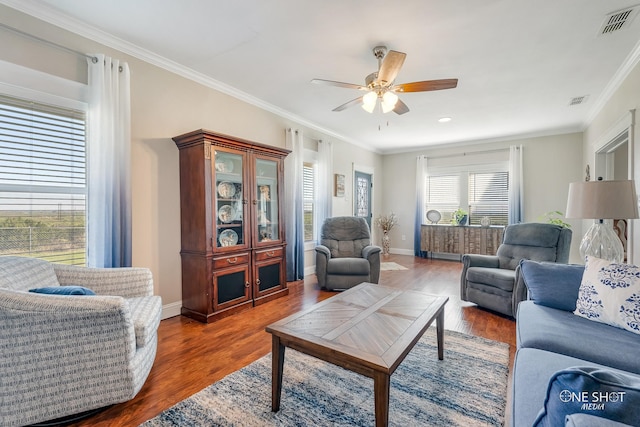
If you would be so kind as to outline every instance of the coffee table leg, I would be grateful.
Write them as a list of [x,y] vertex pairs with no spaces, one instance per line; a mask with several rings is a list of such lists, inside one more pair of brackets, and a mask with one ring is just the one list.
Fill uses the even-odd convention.
[[279,411],[282,386],[283,368],[285,352],[285,346],[280,343],[280,339],[277,335],[272,335],[272,411],[275,412]]
[[443,306],[436,318],[437,345],[438,347],[438,359],[443,361],[444,355],[444,339],[443,341],[444,335],[444,306]]
[[376,427],[388,427],[389,403],[390,381],[390,375],[379,372],[374,373],[374,389],[375,413]]

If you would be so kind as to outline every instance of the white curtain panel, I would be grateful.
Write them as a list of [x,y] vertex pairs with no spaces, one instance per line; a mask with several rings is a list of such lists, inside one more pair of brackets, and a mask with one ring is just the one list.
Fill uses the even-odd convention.
[[418,156],[416,166],[416,203],[414,225],[414,256],[424,256],[421,249],[421,226],[425,220],[426,216],[425,207],[426,181],[428,174],[427,166],[428,158],[424,156]]
[[508,220],[508,224],[516,224],[523,221],[523,149],[522,144],[518,146],[510,146],[509,167],[509,171]]
[[315,223],[319,232],[326,218],[332,217],[333,181],[333,170],[332,161],[333,155],[332,142],[319,140],[318,145],[317,178],[316,193],[316,210]]
[[285,204],[284,209],[285,231],[287,244],[286,250],[287,282],[304,279],[304,237],[303,194],[302,190],[303,176],[303,136],[302,131],[295,129],[286,129],[286,148],[292,151],[285,159]]
[[131,267],[131,195],[130,148],[131,144],[130,117],[130,72],[127,63],[100,54],[96,54],[97,62],[88,59],[88,81],[90,96],[88,116],[87,148],[88,166],[88,243],[88,265],[92,267]]

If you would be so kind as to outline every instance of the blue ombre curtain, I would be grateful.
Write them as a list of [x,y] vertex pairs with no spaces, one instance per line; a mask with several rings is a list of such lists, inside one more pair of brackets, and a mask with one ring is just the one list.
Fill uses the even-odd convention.
[[286,249],[286,259],[287,281],[304,280],[304,239],[303,194],[302,190],[303,174],[303,137],[301,131],[294,129],[286,129],[286,147],[292,151],[285,159],[284,163],[285,171],[285,200],[284,207],[285,231],[287,244]]
[[88,60],[88,83],[90,98],[87,119],[87,162],[88,166],[87,201],[87,264],[91,267],[130,267],[132,263],[131,188],[130,154],[131,146],[130,117],[130,73],[128,64],[96,53],[97,61]]
[[523,148],[521,144],[520,146],[510,146],[509,163],[509,183],[508,206],[508,224],[516,224],[523,221]]
[[318,144],[317,178],[316,183],[315,223],[319,234],[322,226],[327,218],[332,217],[333,181],[333,177],[332,173],[333,169],[332,163],[333,151],[331,142],[320,140]]
[[424,257],[425,253],[421,249],[421,226],[425,218],[425,198],[426,190],[427,168],[427,164],[428,158],[424,156],[418,156],[416,166],[416,203],[414,223],[414,255],[417,256]]

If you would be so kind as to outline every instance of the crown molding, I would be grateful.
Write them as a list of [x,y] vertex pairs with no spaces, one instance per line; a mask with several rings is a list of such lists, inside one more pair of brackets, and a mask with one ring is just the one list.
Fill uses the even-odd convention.
[[623,82],[629,75],[633,69],[637,66],[640,61],[640,41],[638,41],[635,46],[618,69],[589,111],[581,129],[584,131],[593,121],[602,110],[606,104],[612,97],[617,89],[619,89]]
[[48,23],[146,62],[200,84],[272,113],[306,127],[313,129],[326,135],[374,152],[379,153],[378,149],[374,149],[362,142],[343,135],[319,125],[240,90],[155,53],[89,25],[84,22],[59,12],[49,6],[33,0],[0,0],[0,3]]

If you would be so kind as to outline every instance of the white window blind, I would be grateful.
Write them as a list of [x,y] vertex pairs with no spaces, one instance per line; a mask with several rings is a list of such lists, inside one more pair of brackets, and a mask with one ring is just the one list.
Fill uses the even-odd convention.
[[304,227],[304,241],[310,241],[314,240],[314,218],[315,214],[314,210],[315,204],[314,198],[315,196],[315,176],[314,165],[311,163],[303,163],[303,205]]
[[9,254],[42,258],[55,262],[84,265],[86,248],[85,218],[86,182],[85,112],[38,103],[22,99],[0,95],[0,254],[5,255]]
[[443,223],[448,222],[451,218],[453,212],[459,208],[460,202],[460,174],[444,174],[442,175],[431,175],[427,177],[427,185],[426,206],[426,210],[438,210],[441,214]]
[[491,220],[491,224],[496,225],[507,225],[508,221],[508,172],[500,171],[494,172],[478,172],[480,173],[469,172],[469,178],[468,192],[470,220],[470,225],[480,225],[482,217],[488,216]]

